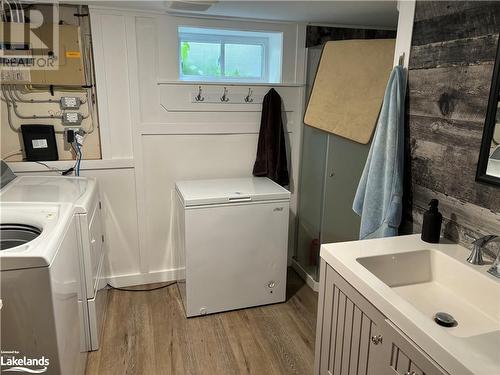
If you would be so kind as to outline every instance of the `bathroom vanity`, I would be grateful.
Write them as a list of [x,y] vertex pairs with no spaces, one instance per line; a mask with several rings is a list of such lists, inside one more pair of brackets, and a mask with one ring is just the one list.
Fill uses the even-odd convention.
[[[487,273],[488,266],[474,266],[466,262],[469,250],[453,243],[429,244],[420,240],[420,235],[322,245],[321,251],[321,273],[316,342],[315,374],[370,374],[375,375],[396,374],[407,375],[476,374],[491,375],[500,373],[500,361],[498,350],[500,346],[500,280]],[[437,312],[444,312],[452,316],[455,321],[448,327],[441,326],[434,320]]]

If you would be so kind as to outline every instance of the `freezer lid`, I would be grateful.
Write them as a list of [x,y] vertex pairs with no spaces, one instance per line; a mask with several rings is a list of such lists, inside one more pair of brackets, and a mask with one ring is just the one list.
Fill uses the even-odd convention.
[[290,200],[290,192],[268,178],[262,177],[249,177],[247,178],[213,179],[209,180],[198,180],[180,181],[176,182],[176,189],[185,207],[216,204],[228,204],[242,202],[246,202],[276,200]]

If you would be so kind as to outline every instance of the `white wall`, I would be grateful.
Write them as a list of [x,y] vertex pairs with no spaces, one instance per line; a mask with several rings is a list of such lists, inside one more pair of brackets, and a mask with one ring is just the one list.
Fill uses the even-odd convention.
[[132,115],[128,58],[129,54],[126,35],[127,31],[126,17],[104,14],[99,17],[99,23],[91,15],[91,30],[92,36],[99,116],[101,124],[102,159],[129,158],[133,156],[132,137]]
[[[296,24],[182,18],[161,14],[91,7],[91,18],[97,81],[100,120],[103,128],[103,155],[107,159],[133,158],[133,180],[113,170],[97,173],[103,193],[110,202],[109,223],[114,222],[110,253],[110,283],[118,286],[172,280],[182,276],[183,267],[170,240],[171,200],[175,181],[183,179],[249,176],[254,163],[260,122],[261,105],[208,105],[203,108],[191,103],[190,95],[199,86],[178,82],[177,25],[188,25],[284,32],[284,49],[283,84],[275,86],[283,99],[286,112],[286,126],[290,151],[289,159],[292,184],[292,207],[290,239],[293,240],[294,214],[296,207],[295,183],[297,179],[300,138],[300,126],[302,115],[305,54],[305,26]],[[228,87],[230,96],[247,94],[249,85]],[[137,231],[129,234],[120,231],[133,227],[134,223],[130,213],[136,214]],[[264,94],[272,87],[252,86],[256,95]],[[205,92],[219,92],[223,86],[203,86]],[[116,185],[120,185],[124,190],[117,194]],[[290,241],[290,250],[295,245]],[[126,221],[119,218],[122,214]]]
[[[113,275],[118,274],[134,275],[140,273],[140,259],[138,251],[138,231],[135,182],[134,168],[124,163],[120,166],[116,164],[110,168],[105,162],[97,161],[87,162],[81,176],[97,178],[102,206],[103,223],[105,230],[105,246],[108,256],[108,273]],[[40,169],[34,166],[26,165],[32,163],[9,163],[17,175],[54,175],[54,172]]]

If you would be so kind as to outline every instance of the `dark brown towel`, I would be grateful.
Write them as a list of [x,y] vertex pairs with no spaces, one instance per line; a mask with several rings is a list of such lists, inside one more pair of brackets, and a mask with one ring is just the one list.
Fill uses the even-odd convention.
[[282,120],[282,110],[281,105],[282,101],[280,95],[272,88],[264,97],[263,101],[261,121],[256,158],[253,170],[253,175],[259,177],[267,177],[283,186],[289,185],[289,178],[287,166],[287,159],[284,132]]

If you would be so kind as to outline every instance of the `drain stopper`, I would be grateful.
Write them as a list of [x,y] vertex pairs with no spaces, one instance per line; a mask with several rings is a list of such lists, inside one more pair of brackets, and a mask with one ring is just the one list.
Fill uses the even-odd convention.
[[444,312],[439,312],[435,314],[434,319],[437,324],[444,327],[453,327],[457,325],[458,324],[457,322],[452,315],[449,314]]

